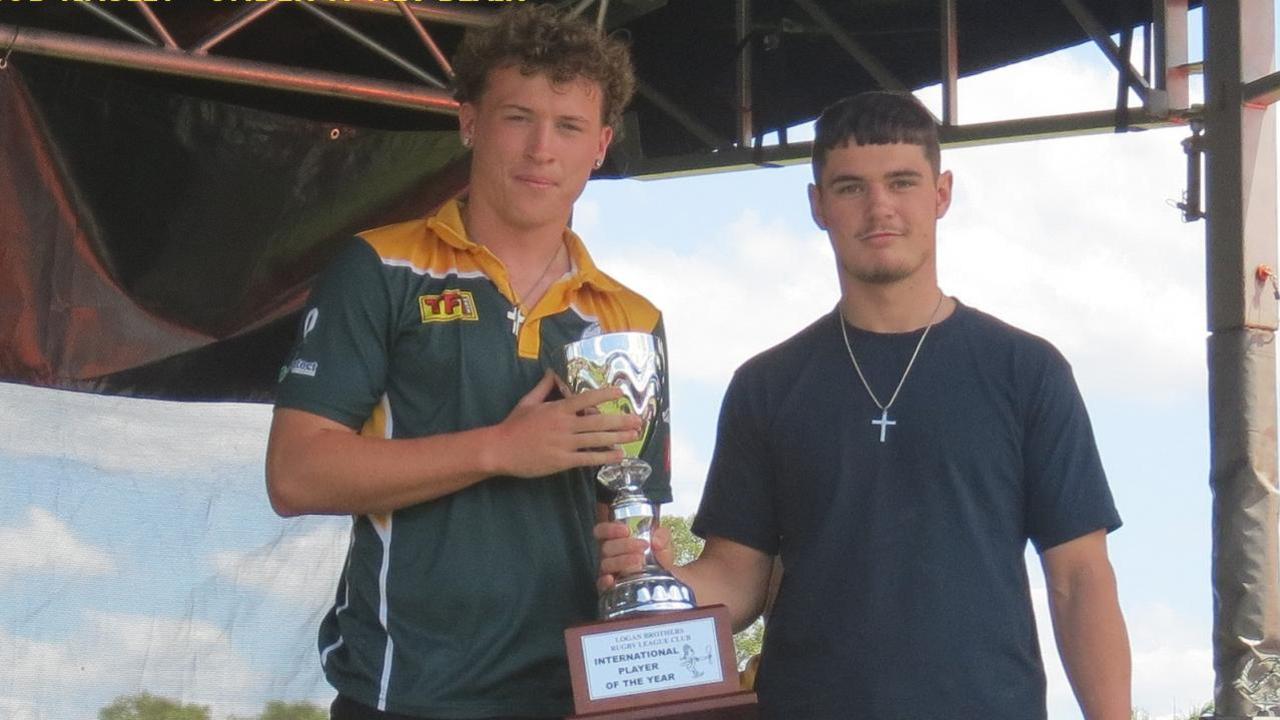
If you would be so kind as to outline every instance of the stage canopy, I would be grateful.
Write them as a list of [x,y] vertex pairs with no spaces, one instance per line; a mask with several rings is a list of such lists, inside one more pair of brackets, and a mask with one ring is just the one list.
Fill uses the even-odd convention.
[[[20,2],[0,4],[0,229],[0,382],[164,399],[268,401],[310,280],[350,233],[424,212],[466,186],[466,157],[455,136],[448,60],[466,28],[490,22],[509,2],[338,0],[306,2],[228,2],[198,0],[179,3]],[[1185,64],[1187,2],[1135,0],[585,0],[556,3],[631,39],[641,86],[601,177],[649,177],[798,161],[808,156],[808,143],[788,142],[787,129],[807,122],[835,98],[870,88],[914,89],[942,84],[944,141],[958,143],[1157,125],[1186,119]],[[956,79],[1092,40],[1118,66],[1116,110],[967,126],[956,115]],[[1145,58],[1129,61],[1135,34],[1142,36]]]

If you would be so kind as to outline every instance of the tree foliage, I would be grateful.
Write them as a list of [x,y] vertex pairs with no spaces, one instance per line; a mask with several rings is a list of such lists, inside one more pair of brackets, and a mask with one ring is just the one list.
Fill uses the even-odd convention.
[[[705,543],[691,531],[692,517],[668,516],[662,519],[662,525],[670,530],[673,541],[675,560],[676,565],[686,564],[697,558]],[[738,666],[742,667],[748,659],[761,652],[764,632],[764,621],[758,618],[754,623],[734,636],[735,652]]]
[[101,709],[98,714],[99,720],[211,720],[208,706],[188,705],[166,698],[157,696],[144,692],[136,695],[118,697],[109,705]]
[[[1211,701],[1201,706],[1193,708],[1185,717],[1178,713],[1174,720],[1199,720],[1212,716],[1214,711],[1214,705]],[[1140,709],[1134,709],[1131,713],[1131,720],[1151,720],[1151,716],[1147,711]]]
[[[188,705],[166,698],[143,692],[135,695],[117,697],[110,705],[101,709],[98,714],[99,720],[212,720],[208,706]],[[290,703],[270,700],[256,720],[327,720],[329,716],[327,710],[306,702]],[[227,720],[238,720],[232,717]]]
[[691,529],[692,517],[668,516],[662,518],[662,525],[671,532],[675,554],[675,565],[685,565],[699,556],[704,544],[702,539],[693,534]]
[[286,703],[279,701],[271,701],[267,705],[263,713],[259,716],[259,720],[328,720],[329,715],[327,711],[310,703],[303,702],[297,703]]

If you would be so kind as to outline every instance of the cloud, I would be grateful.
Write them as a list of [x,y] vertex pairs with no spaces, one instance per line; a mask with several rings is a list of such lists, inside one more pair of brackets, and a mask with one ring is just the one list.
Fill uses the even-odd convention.
[[[638,288],[664,311],[672,373],[685,379],[724,385],[736,367],[753,355],[791,335],[819,315],[832,309],[838,294],[829,245],[822,234],[776,217],[764,218],[759,210],[747,207],[715,235],[681,250],[609,245],[601,255],[599,264],[628,286]],[[780,272],[780,255],[785,258],[786,272]]]
[[575,203],[571,222],[573,231],[581,236],[590,237],[599,226],[601,209],[599,203],[589,199],[585,199]]
[[349,541],[350,520],[346,518],[303,518],[287,522],[283,532],[270,544],[248,551],[226,551],[213,554],[212,561],[219,577],[238,585],[293,600],[310,602],[331,597],[337,584]]
[[259,464],[264,459],[271,407],[263,405],[228,403],[180,403],[93,395],[0,383],[0,454],[19,457],[54,457],[84,463],[108,473],[129,473],[143,477],[209,475],[211,468],[226,467],[229,462]]
[[696,512],[709,466],[709,454],[694,441],[679,432],[672,434],[671,445],[672,480],[673,502],[664,508],[663,513],[669,515],[689,516]]
[[[999,121],[1020,118],[1074,113],[1112,108],[1115,104],[1116,73],[1097,49],[1087,45],[1062,52],[1055,53],[970,77],[960,79],[957,90],[958,119],[961,124]],[[941,113],[941,86],[932,86],[918,93],[921,100],[937,114]]]
[[[150,689],[153,693],[187,697],[189,702],[225,697],[253,689],[257,677],[247,668],[245,660],[232,646],[229,630],[200,620],[96,612],[91,614],[89,636],[98,652],[116,659],[127,658],[133,660],[127,665],[135,674],[134,685]],[[118,676],[123,667],[106,662],[108,657],[101,657],[102,663]]]
[[217,718],[231,712],[248,716],[261,711],[261,702],[249,702],[259,694],[260,678],[248,668],[245,658],[233,648],[227,632],[209,623],[195,620],[114,613],[90,612],[83,615],[84,625],[70,640],[62,643],[38,641],[0,631],[0,660],[6,668],[0,683],[0,714],[13,707],[13,719],[52,720],[68,717],[91,717],[114,698],[145,691],[186,703],[211,706]]
[[26,522],[22,526],[0,527],[0,544],[5,550],[0,556],[0,579],[26,572],[48,572],[81,575],[105,575],[115,571],[115,564],[109,554],[78,539],[67,524],[43,508],[33,506],[27,509]]
[[42,720],[42,714],[31,701],[10,697],[0,696],[0,720]]
[[[1213,670],[1208,621],[1187,616],[1162,603],[1145,603],[1138,606],[1122,606],[1130,639],[1133,670],[1132,689],[1133,707],[1148,713],[1152,720],[1179,720],[1213,699]],[[1079,717],[1079,709],[1062,667],[1053,633],[1045,587],[1031,587],[1039,639],[1046,670],[1049,716],[1055,718]],[[1034,577],[1038,569],[1028,568]]]
[[1152,720],[1160,718],[1185,718],[1192,710],[1197,709],[1213,699],[1214,678],[1210,619],[1190,617],[1163,603],[1156,602],[1125,609],[1132,646],[1134,705],[1152,713]]

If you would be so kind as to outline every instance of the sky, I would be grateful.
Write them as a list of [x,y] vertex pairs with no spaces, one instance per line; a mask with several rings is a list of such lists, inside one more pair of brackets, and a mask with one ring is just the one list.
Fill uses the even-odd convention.
[[[0,627],[0,720],[90,718],[114,697],[141,689],[213,707],[216,717],[256,715],[267,699],[326,701],[331,696],[318,671],[314,632],[334,590],[349,522],[338,518],[279,519],[268,509],[262,470],[270,408],[236,404],[183,404],[111,398],[0,385]],[[945,150],[942,164],[956,175],[953,205],[938,227],[940,279],[944,292],[1053,341],[1073,364],[1125,526],[1108,538],[1134,654],[1134,704],[1155,718],[1183,716],[1212,697],[1208,438],[1203,223],[1185,224],[1174,204],[1183,198],[1185,127]],[[711,454],[720,399],[733,368],[832,309],[838,294],[830,246],[810,220],[805,193],[809,168],[803,165],[669,180],[591,182],[577,205],[574,228],[586,238],[599,265],[658,304],[664,310],[670,354],[675,502],[665,513],[693,513]],[[1114,102],[1115,73],[1095,48],[1082,47],[961,81],[960,121],[969,122],[1107,108]],[[1028,555],[1055,720],[1080,718],[1053,649],[1038,561]],[[936,107],[936,88],[919,94]]]

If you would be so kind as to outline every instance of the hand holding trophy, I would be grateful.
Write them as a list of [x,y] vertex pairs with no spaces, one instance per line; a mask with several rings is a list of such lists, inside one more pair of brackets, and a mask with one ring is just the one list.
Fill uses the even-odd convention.
[[[738,683],[727,610],[721,605],[697,609],[692,590],[660,565],[648,549],[641,570],[623,577],[599,598],[600,622],[568,628],[565,632],[577,718],[597,720],[620,718],[755,718],[755,693],[741,691]],[[634,414],[642,419],[638,440],[623,445],[624,460],[600,467],[596,479],[614,493],[610,517],[626,525],[632,536],[649,542],[654,525],[655,510],[642,490],[653,469],[641,458],[653,439],[666,380],[666,353],[659,338],[646,333],[622,332],[598,335],[565,345],[554,369],[566,396],[610,386],[621,388],[622,398],[596,406],[601,413]]]

